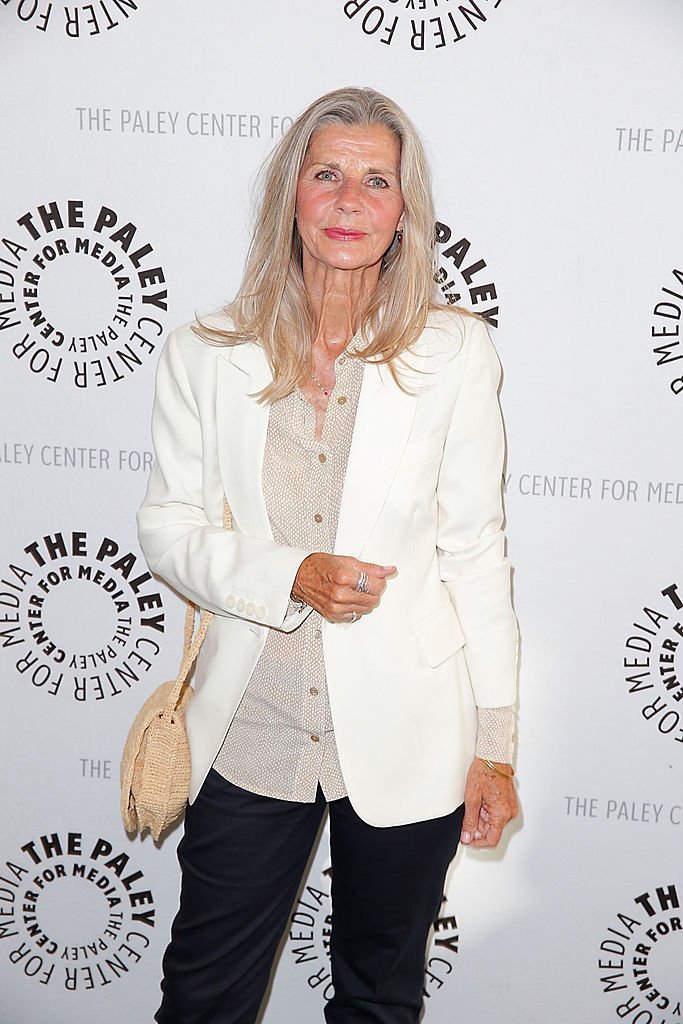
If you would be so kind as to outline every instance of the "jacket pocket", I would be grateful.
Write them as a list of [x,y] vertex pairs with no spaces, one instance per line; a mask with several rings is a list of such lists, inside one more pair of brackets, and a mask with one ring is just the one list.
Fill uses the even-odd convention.
[[414,624],[413,628],[417,638],[420,648],[430,667],[437,667],[453,655],[465,645],[466,640],[455,610],[450,600],[435,612]]
[[402,454],[401,463],[405,465],[421,464],[442,458],[445,438],[440,434],[433,434],[416,440],[410,440],[406,445]]

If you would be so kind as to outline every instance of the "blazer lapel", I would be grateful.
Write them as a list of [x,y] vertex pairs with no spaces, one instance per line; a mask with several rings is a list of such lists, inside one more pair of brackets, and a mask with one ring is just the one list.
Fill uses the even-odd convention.
[[259,404],[251,395],[266,386],[271,379],[271,373],[263,351],[257,345],[246,343],[227,349],[217,361],[216,417],[218,461],[225,494],[238,528],[251,535],[273,539],[262,492],[261,477],[270,406]]
[[[396,472],[410,432],[415,414],[424,353],[409,355],[411,371],[403,371],[403,379],[409,389],[407,393],[398,388],[385,365],[369,363],[365,366],[345,480],[335,544],[335,553],[359,555],[378,518]],[[227,350],[218,360],[217,403],[216,414],[219,467],[227,499],[238,527],[248,533],[270,539],[272,535],[262,492],[261,478],[270,409],[249,396],[263,388],[272,378],[264,352],[255,344],[242,344]]]
[[413,354],[410,358],[410,371],[403,371],[402,378],[412,393],[403,392],[395,383],[386,365],[369,363],[365,367],[344,486],[335,544],[335,553],[358,557],[378,518],[396,472],[410,433],[417,405],[417,392],[420,386],[419,372],[424,364],[424,354]]

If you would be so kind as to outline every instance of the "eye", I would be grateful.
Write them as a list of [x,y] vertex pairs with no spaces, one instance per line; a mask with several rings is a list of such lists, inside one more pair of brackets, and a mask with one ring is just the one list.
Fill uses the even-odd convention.
[[334,180],[334,173],[330,170],[322,170],[316,174],[316,178],[320,180],[327,181]]
[[388,182],[383,177],[379,176],[374,176],[368,180],[373,188],[388,188],[389,186]]

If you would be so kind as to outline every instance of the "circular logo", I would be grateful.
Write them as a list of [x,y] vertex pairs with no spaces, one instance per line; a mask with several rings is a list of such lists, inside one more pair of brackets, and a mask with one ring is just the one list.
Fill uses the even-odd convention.
[[[290,921],[287,945],[296,965],[300,966],[310,990],[317,992],[324,1001],[329,1001],[334,994],[330,963],[330,940],[332,932],[332,911],[330,885],[332,870],[328,868],[322,872],[320,887],[306,884],[294,908]],[[423,994],[426,1001],[441,990],[454,970],[459,949],[459,934],[457,921],[452,907],[444,894],[438,916],[434,923],[434,930],[427,956]]]
[[[395,45],[413,52],[437,51],[461,42],[473,36],[492,19],[503,0],[471,0],[467,4],[451,5],[450,0],[374,0],[346,0],[342,4],[343,14],[365,35],[387,46]],[[424,12],[427,16],[420,16],[420,12]]]
[[83,38],[107,33],[127,21],[138,9],[138,4],[133,0],[98,0],[97,4],[84,2],[57,7],[49,0],[1,0],[5,7],[14,12],[19,21],[40,32],[60,33],[69,38]]
[[465,306],[482,316],[491,326],[497,327],[499,310],[497,291],[486,262],[474,248],[468,238],[458,236],[448,224],[437,221],[435,228],[439,265],[435,277],[444,301],[450,304]]
[[636,699],[643,719],[670,743],[683,744],[683,684],[680,645],[683,640],[683,595],[675,582],[660,591],[662,600],[653,603],[654,608],[646,604],[630,627],[631,631],[625,642],[626,651],[623,662],[627,692]]
[[681,321],[683,312],[683,269],[673,269],[671,282],[661,288],[661,294],[652,311],[653,319],[651,327],[651,336],[656,365],[664,368],[663,373],[669,376],[669,392],[675,396],[683,394],[683,364],[677,361],[683,359],[683,345],[680,338]]
[[166,625],[161,593],[141,557],[127,550],[111,537],[73,531],[48,534],[26,545],[21,556],[9,562],[0,579],[0,643],[13,662],[19,678],[49,696],[65,695],[79,703],[105,701],[135,688],[146,675],[160,651]]
[[137,225],[106,204],[89,208],[84,200],[73,199],[40,205],[17,218],[16,229],[0,240],[0,342],[33,377],[82,390],[100,388],[126,380],[151,357],[164,334],[168,295],[163,271],[153,247]]
[[683,956],[683,932],[679,896],[675,884],[658,886],[635,897],[624,911],[619,913],[607,930],[599,948],[598,962],[599,978],[604,994],[612,998],[615,1019],[625,1020],[632,1024],[678,1024],[681,1018],[681,975],[680,966]]
[[155,921],[154,896],[146,884],[143,873],[132,865],[128,853],[118,851],[107,838],[89,838],[84,833],[71,831],[46,834],[26,842],[0,868],[0,940],[9,964],[27,978],[43,985],[51,985],[72,992],[93,991],[128,976],[144,956],[150,944]]

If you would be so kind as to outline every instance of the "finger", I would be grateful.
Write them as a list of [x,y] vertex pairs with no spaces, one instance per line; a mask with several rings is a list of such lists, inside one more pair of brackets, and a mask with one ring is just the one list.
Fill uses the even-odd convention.
[[497,826],[489,826],[485,832],[481,832],[476,836],[471,844],[473,847],[484,848],[493,848],[497,846],[502,834],[502,828]]
[[347,589],[342,592],[334,596],[329,602],[330,610],[341,615],[346,615],[353,611],[359,614],[366,614],[373,610],[379,603],[379,595],[357,593],[352,590]]
[[377,605],[386,585],[383,581],[372,580],[368,582],[366,590],[358,590],[356,578],[343,583],[337,581],[329,590],[329,599],[347,611],[353,609],[365,611],[370,610]]
[[365,585],[363,590],[358,590],[358,584],[361,578],[360,574],[356,574],[350,581],[348,585],[352,594],[356,597],[360,595],[373,597],[379,600],[387,585],[386,578],[375,576],[366,575]]
[[351,603],[359,603],[364,606],[369,603],[377,604],[385,586],[383,582],[379,583],[376,579],[368,582],[366,590],[359,591],[355,585],[345,590],[344,598]]
[[384,579],[397,571],[397,567],[393,565],[387,565],[385,566],[374,563],[360,562],[359,560],[358,565],[359,571],[363,571],[369,576],[379,579]]
[[[357,619],[372,612],[378,603],[378,599],[371,598],[363,603],[359,600],[353,601],[330,602],[323,605],[324,609],[322,613],[328,621],[341,622],[348,622],[352,621],[352,615],[355,615]],[[361,595],[355,595],[360,599]]]
[[472,803],[465,802],[465,813],[461,830],[460,841],[465,845],[470,845],[474,843],[475,836],[479,830],[479,807]]
[[[335,574],[331,577],[330,582],[333,587],[342,588],[351,592],[362,593],[369,592],[372,586],[376,590],[379,584],[384,582],[377,577],[369,575],[363,568],[363,563],[354,563],[350,565],[346,564],[337,565]],[[365,585],[367,589],[362,591],[357,590],[358,585],[362,578],[362,573],[367,577]]]

